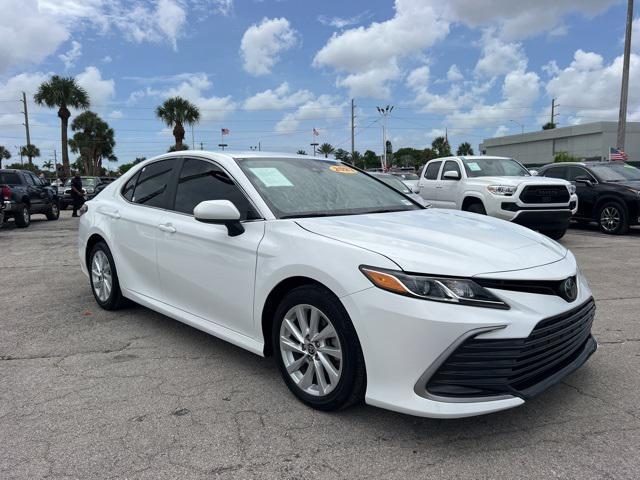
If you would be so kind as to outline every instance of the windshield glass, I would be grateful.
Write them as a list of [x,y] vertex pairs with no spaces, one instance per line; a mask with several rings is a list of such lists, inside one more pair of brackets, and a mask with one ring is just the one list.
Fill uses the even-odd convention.
[[595,165],[590,168],[600,181],[609,182],[640,181],[640,169],[637,168],[625,163],[619,164]]
[[[81,177],[81,180],[83,187],[88,187],[86,186],[92,187],[96,185],[96,179],[92,177]],[[70,179],[67,179],[64,185],[64,186],[69,187],[71,186],[72,178],[68,178]]]
[[412,173],[392,173],[392,175],[402,178],[404,180],[419,180],[419,178],[416,174]]
[[395,190],[348,166],[339,162],[311,158],[307,159],[236,159],[237,163],[271,209],[277,218],[287,218],[344,215],[413,210],[421,208]]
[[410,189],[398,178],[392,175],[372,175],[376,178],[380,180],[391,187],[402,192],[406,194],[408,193],[412,193]]
[[463,163],[468,177],[503,176],[530,176],[530,172],[518,162],[512,159],[500,158],[487,158],[477,159],[462,158]]

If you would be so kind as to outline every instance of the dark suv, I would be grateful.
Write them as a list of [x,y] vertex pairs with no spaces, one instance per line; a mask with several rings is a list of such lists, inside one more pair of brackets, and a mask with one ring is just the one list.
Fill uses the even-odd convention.
[[640,169],[636,168],[629,164],[618,161],[604,162],[560,163],[545,166],[539,170],[539,174],[548,177],[565,179],[575,184],[579,201],[577,214],[572,217],[579,222],[597,222],[602,232],[610,234],[623,234],[627,232],[629,226],[640,223]]
[[46,215],[48,220],[57,220],[59,216],[59,209],[57,191],[31,172],[26,170],[6,169],[0,169],[0,198],[4,212],[4,220],[13,217],[17,227],[27,227],[30,223],[32,214],[38,213]]

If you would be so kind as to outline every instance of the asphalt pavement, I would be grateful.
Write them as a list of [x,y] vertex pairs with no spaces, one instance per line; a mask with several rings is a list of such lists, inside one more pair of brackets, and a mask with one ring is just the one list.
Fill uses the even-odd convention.
[[266,360],[140,306],[109,313],[98,308],[79,266],[76,251],[77,220],[68,211],[52,223],[37,215],[28,229],[17,229],[11,221],[0,230],[0,479],[84,479],[95,478],[188,479],[303,479],[524,478],[528,479],[569,478],[640,479],[640,229],[624,237],[604,236],[594,228],[574,229],[561,241],[573,251],[594,292],[598,309],[594,330],[600,348],[583,368],[537,398],[516,409],[480,417],[456,420],[437,420],[412,417],[362,405],[337,413],[321,413],[303,406],[288,392],[271,358]]

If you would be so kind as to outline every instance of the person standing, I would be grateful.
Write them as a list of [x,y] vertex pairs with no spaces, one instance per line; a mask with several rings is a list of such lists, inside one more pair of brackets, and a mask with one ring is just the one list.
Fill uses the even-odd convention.
[[76,174],[73,178],[71,182],[71,194],[73,205],[73,210],[72,217],[78,217],[77,212],[84,202],[84,195],[82,185],[82,181],[80,175]]

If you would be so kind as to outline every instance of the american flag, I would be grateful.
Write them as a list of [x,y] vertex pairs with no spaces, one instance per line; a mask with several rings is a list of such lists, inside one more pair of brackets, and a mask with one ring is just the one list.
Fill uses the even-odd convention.
[[627,153],[620,149],[618,149],[611,147],[610,150],[609,160],[623,161],[627,161],[628,157]]
[[228,135],[230,133],[229,129],[225,128],[222,128],[221,131],[222,135]]
[[313,128],[312,133],[313,136],[318,136],[320,135],[318,131],[316,130],[318,129]]

